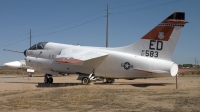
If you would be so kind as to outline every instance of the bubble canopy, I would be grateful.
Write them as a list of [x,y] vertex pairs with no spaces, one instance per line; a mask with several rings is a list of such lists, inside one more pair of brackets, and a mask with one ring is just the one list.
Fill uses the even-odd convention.
[[41,42],[39,43],[38,43],[29,48],[28,50],[32,50],[43,49],[45,48],[45,45],[49,42]]

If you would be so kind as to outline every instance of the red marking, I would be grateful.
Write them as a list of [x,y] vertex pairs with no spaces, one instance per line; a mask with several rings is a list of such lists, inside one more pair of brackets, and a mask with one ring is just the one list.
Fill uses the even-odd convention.
[[62,58],[58,58],[57,57],[56,62],[67,63],[75,63],[82,62],[82,60],[74,59],[72,58],[68,59],[64,57],[60,57]]
[[[173,32],[175,26],[156,26],[156,27],[152,29],[152,30],[142,37],[142,39],[157,40],[168,41],[172,33],[172,30]],[[166,19],[160,23],[164,23],[175,24],[180,24],[185,25],[183,24],[188,23],[184,20],[172,19]],[[163,32],[164,34],[164,38],[160,39],[159,37],[158,39],[159,32]]]
[[[143,35],[142,39],[157,40],[168,41],[170,36],[171,36],[172,32],[174,29],[174,27],[170,26],[157,26],[149,32],[144,36]],[[163,32],[164,34],[164,38],[160,39],[159,37],[158,39],[159,32]]]
[[183,24],[183,25],[188,22],[184,21],[186,20],[182,20],[172,19],[167,19],[163,21],[162,22],[162,23],[166,23],[177,24]]

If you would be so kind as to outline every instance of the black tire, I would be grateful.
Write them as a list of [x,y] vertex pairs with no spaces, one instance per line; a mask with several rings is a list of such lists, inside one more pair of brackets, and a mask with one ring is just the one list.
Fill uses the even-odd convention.
[[53,78],[51,77],[48,78],[49,82],[49,83],[53,83]]
[[30,74],[29,77],[33,77],[33,74]]
[[115,81],[115,79],[109,78],[107,78],[106,81],[106,83],[114,83]]
[[90,79],[86,77],[85,76],[82,80],[82,84],[84,85],[88,85],[90,83]]
[[44,83],[49,83],[49,78],[48,77],[44,77]]

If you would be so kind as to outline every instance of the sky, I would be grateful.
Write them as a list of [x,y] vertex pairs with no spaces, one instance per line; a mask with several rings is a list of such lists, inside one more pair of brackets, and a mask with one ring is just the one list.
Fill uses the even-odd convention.
[[178,11],[185,12],[185,17],[188,22],[184,27],[177,45],[173,54],[172,61],[182,64],[188,63],[195,64],[195,59],[200,62],[200,38],[198,34],[200,31],[199,24],[200,26],[200,0],[0,0],[0,66],[7,62],[25,59],[23,54],[5,51],[2,49],[8,49],[22,51],[30,47],[30,30],[31,28],[32,41],[32,45],[41,42],[54,42],[74,45],[79,44],[82,46],[90,46],[105,47],[106,43],[106,8],[108,3],[109,20],[108,18],[108,28],[109,37],[108,45],[110,47],[119,47],[131,44],[137,41],[148,32],[163,20],[174,12]]

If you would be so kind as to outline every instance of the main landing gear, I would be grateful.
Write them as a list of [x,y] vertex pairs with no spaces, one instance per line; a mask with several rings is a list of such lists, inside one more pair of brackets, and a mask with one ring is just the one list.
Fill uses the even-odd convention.
[[84,77],[82,80],[82,84],[84,85],[88,85],[91,81],[88,77]]
[[[92,82],[101,81],[102,81],[105,83],[111,83],[110,84],[115,82],[115,79],[111,78],[97,77],[93,74],[95,73],[91,73],[89,76],[86,74],[79,74],[79,78],[78,76],[77,80],[81,80],[83,85],[87,85]],[[44,83],[53,83],[53,79],[51,74],[45,74],[44,81]],[[105,79],[107,80],[104,82],[104,78]]]
[[[79,74],[79,78],[78,76],[77,80],[81,80],[83,85],[87,85],[92,82],[101,81],[102,81],[105,83],[109,83],[110,83],[110,84],[115,82],[115,79],[111,78],[110,78],[96,77],[92,72],[89,76],[84,74]],[[104,82],[104,78],[105,79],[107,80]]]
[[114,83],[115,81],[115,79],[110,78],[106,78],[106,83]]
[[[104,81],[104,79],[102,78],[98,78],[92,79],[88,77],[83,77],[82,80],[82,84],[84,85],[88,85],[90,82],[95,81]],[[115,82],[115,79],[110,78],[106,78],[106,81],[103,83],[111,84]]]
[[83,76],[82,79],[82,83],[83,85],[87,85],[92,81],[96,81],[96,77],[94,76],[93,72],[87,77]]
[[53,80],[52,75],[48,74],[45,74],[44,81],[44,83],[53,83]]

